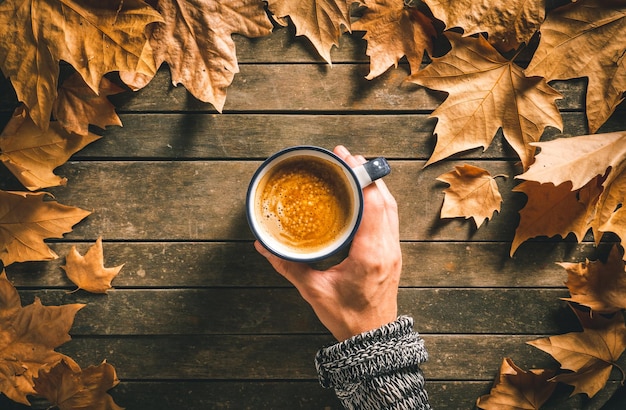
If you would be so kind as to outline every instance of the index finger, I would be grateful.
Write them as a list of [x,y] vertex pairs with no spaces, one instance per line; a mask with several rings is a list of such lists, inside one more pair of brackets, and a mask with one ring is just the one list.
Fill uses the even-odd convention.
[[[368,191],[378,190],[382,196],[385,203],[395,206],[397,205],[395,199],[382,179],[378,179],[368,186],[363,189],[364,195],[368,195]],[[335,146],[334,152],[351,167],[355,167],[366,162],[366,159],[360,155],[352,155],[346,147],[342,145]]]

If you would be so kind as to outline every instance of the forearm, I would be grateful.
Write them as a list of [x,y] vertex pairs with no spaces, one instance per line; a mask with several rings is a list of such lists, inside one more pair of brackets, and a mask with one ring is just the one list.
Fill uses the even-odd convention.
[[347,409],[430,409],[422,375],[419,365],[428,359],[423,341],[413,329],[413,321],[410,317],[402,316],[395,321],[380,328],[357,335],[345,341],[320,350],[316,356],[316,364],[321,384],[325,387],[334,388],[338,397]]

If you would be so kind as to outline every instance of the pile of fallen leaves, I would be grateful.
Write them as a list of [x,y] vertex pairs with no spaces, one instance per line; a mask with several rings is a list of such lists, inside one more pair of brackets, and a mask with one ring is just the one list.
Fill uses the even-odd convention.
[[[53,170],[98,137],[89,130],[122,124],[106,96],[129,90],[138,90],[150,82],[163,62],[168,65],[174,85],[182,84],[192,95],[221,111],[238,66],[233,33],[252,38],[270,35],[275,25],[291,25],[311,42],[322,58],[331,63],[331,50],[346,32],[363,32],[371,65],[367,78],[372,80],[405,59],[409,65],[408,81],[448,94],[432,116],[437,118],[435,148],[426,165],[475,148],[487,149],[499,130],[519,157],[521,165],[516,190],[528,196],[511,247],[511,256],[522,243],[531,238],[573,235],[579,242],[590,232],[598,244],[607,232],[620,238],[620,246],[626,237],[626,131],[594,135],[615,111],[626,90],[626,1],[622,0],[524,0],[499,1],[483,0],[413,1],[393,0],[189,0],[184,2],[127,0],[0,0],[0,69],[11,82],[21,104],[0,135],[0,159],[24,186],[25,192],[0,191],[0,259],[5,266],[19,262],[58,258],[44,240],[61,237],[91,212],[58,203],[41,189],[66,184]],[[572,304],[587,306],[593,316],[579,315],[584,332],[554,337],[533,344],[553,355],[570,373],[521,370],[506,358],[491,396],[478,400],[481,406],[519,385],[547,398],[553,386],[543,382],[562,381],[591,396],[605,383],[600,381],[623,350],[625,335],[622,311],[626,305],[623,257],[617,250],[612,253],[606,269],[589,262],[567,267]],[[0,392],[25,404],[29,394],[40,394],[62,408],[76,408],[71,400],[86,400],[84,391],[105,391],[118,381],[108,364],[82,370],[70,359],[53,351],[64,342],[78,305],[44,308],[38,301],[24,309],[16,301],[16,293],[3,274],[1,299],[2,336],[0,369]],[[502,200],[496,178],[486,170],[465,164],[437,178],[447,184],[441,218],[473,218],[478,228],[500,210]],[[555,102],[562,97],[549,83],[583,77],[587,79],[586,107],[589,135],[558,138],[549,142],[538,142],[547,126],[562,130],[562,119]],[[82,289],[105,293],[113,276],[102,267],[102,244],[99,238],[94,251],[97,266],[79,266],[73,253],[67,256],[66,272]],[[58,335],[44,335],[37,327],[38,319],[24,323],[23,315],[59,316]],[[584,346],[595,352],[595,360],[570,362],[562,353],[565,345]],[[37,357],[22,356],[21,343],[38,343]],[[102,371],[108,384],[93,389],[93,373]],[[69,393],[54,389],[68,378],[76,385]],[[72,68],[70,76],[59,76],[61,60]],[[445,53],[437,54],[434,44],[448,44]],[[600,344],[612,340],[611,351],[600,351]],[[517,63],[520,54],[530,56],[528,64]],[[425,53],[433,59],[423,68]],[[614,285],[610,292],[603,284],[608,281]],[[587,376],[593,387],[579,381]]]
[[614,367],[620,371],[623,385],[626,375],[623,369],[618,366],[617,362],[626,348],[626,328],[622,312],[626,307],[626,274],[625,265],[620,252],[616,246],[612,248],[606,263],[598,261],[575,263],[559,263],[567,272],[566,284],[572,297],[566,299],[579,320],[582,331],[553,336],[528,342],[531,345],[548,353],[561,365],[560,369],[533,369],[526,371],[516,366],[511,358],[504,359],[499,373],[489,394],[481,397],[477,401],[477,407],[484,409],[519,408],[538,409],[550,399],[559,382],[573,386],[572,395],[582,393],[591,398],[605,386]]

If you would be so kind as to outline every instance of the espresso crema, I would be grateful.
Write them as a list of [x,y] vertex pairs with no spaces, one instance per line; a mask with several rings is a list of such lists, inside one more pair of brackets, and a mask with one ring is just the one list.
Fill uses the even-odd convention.
[[349,183],[343,171],[339,166],[324,159],[307,155],[285,159],[265,175],[259,184],[256,197],[258,214],[257,219],[266,231],[284,245],[300,253],[314,252],[327,246],[343,233],[349,222],[353,206]]

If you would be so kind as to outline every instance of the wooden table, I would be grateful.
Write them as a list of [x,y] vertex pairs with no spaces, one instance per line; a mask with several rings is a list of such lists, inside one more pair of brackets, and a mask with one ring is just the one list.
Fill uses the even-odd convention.
[[[56,172],[68,178],[68,186],[50,189],[59,202],[94,212],[61,240],[48,242],[63,257],[74,244],[83,254],[99,235],[103,236],[106,266],[125,265],[108,295],[94,295],[81,291],[74,293],[60,266],[64,261],[12,264],[6,272],[27,305],[38,295],[46,305],[87,303],[78,313],[70,334],[74,338],[59,349],[75,358],[83,367],[106,361],[114,365],[122,382],[110,392],[118,404],[128,409],[339,409],[334,393],[318,386],[313,360],[316,350],[333,340],[298,293],[255,252],[244,214],[244,200],[248,181],[261,160],[284,146],[307,143],[331,148],[340,143],[365,156],[386,156],[394,171],[385,179],[399,202],[404,268],[399,299],[401,312],[412,315],[427,344],[431,360],[424,366],[428,390],[435,409],[472,409],[477,398],[488,391],[503,358],[510,357],[521,367],[559,367],[549,356],[524,342],[538,338],[577,330],[576,320],[560,297],[568,297],[565,271],[554,263],[596,257],[592,242],[578,244],[571,240],[525,242],[512,259],[508,256],[524,195],[510,193],[520,169],[517,158],[499,134],[485,154],[476,151],[423,168],[433,148],[435,120],[428,117],[445,96],[403,83],[409,69],[403,65],[370,82],[364,78],[369,68],[363,41],[345,35],[340,48],[334,51],[332,68],[319,60],[306,42],[283,29],[262,40],[236,39],[241,70],[230,87],[223,115],[191,97],[183,87],[172,88],[166,67],[144,90],[111,97],[125,126],[108,128],[101,139],[81,151]],[[445,186],[434,178],[465,162],[510,177],[497,180],[504,197],[503,210],[477,232],[471,221],[438,219]],[[553,84],[565,96],[560,102],[566,134],[585,135],[584,95],[585,83],[581,80]],[[619,375],[615,372],[608,387],[589,402],[578,396],[553,408],[598,408],[618,386]],[[5,125],[17,101],[7,80],[0,82],[0,127]],[[624,112],[616,113],[601,131],[626,130]],[[20,184],[4,168],[0,169],[1,189],[18,189]],[[1,409],[24,409],[1,396]],[[543,138],[551,139],[559,132],[549,128]],[[46,403],[34,400],[33,408],[46,408]]]

